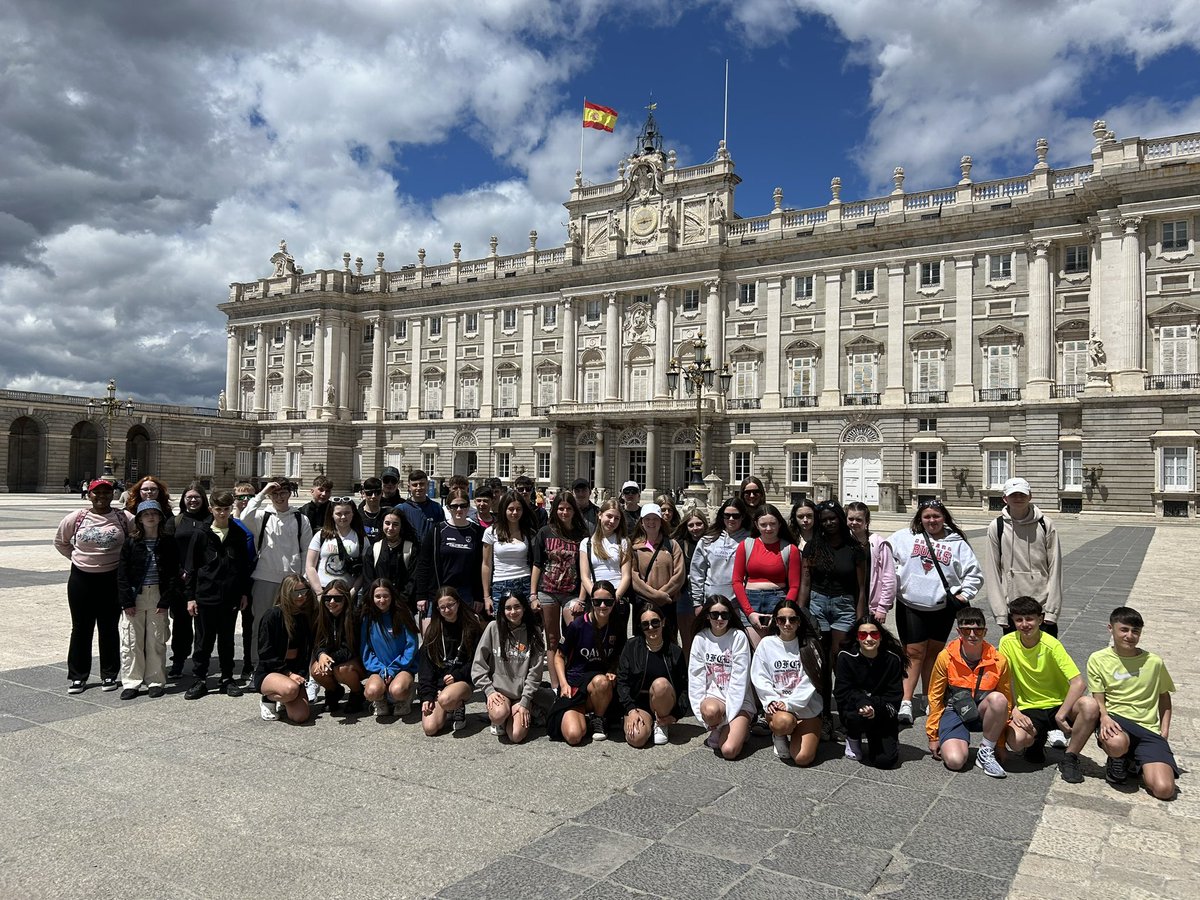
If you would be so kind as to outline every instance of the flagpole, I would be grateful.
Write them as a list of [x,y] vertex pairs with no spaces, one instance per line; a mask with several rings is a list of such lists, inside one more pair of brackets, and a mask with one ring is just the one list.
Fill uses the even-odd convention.
[[[584,162],[584,134],[586,129],[582,127],[580,129],[580,157],[579,170],[581,181],[582,181]],[[586,111],[586,94],[584,100],[584,107]]]
[[729,61],[727,57],[725,64],[725,77],[724,106],[723,139],[727,148],[728,144],[727,138],[728,134],[728,108],[729,86]]

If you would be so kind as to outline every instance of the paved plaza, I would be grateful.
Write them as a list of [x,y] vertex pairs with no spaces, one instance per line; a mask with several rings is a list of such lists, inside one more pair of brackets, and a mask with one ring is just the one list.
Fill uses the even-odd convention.
[[[1200,528],[1183,524],[1058,521],[1066,557],[1062,639],[1078,664],[1106,642],[1107,614],[1127,601],[1147,618],[1142,645],[1163,655],[1178,687],[1170,738],[1184,774],[1178,799],[1162,804],[1131,784],[1118,791],[1104,782],[1100,751],[1089,745],[1083,785],[1066,785],[1056,775],[1060,751],[1048,750],[1044,768],[1010,758],[1008,779],[990,780],[975,770],[953,775],[927,757],[922,718],[906,732],[900,768],[881,772],[841,758],[841,747],[825,743],[817,766],[803,771],[774,759],[768,738],[756,738],[742,759],[726,763],[700,744],[701,729],[690,719],[672,729],[671,744],[637,751],[615,740],[573,748],[549,743],[540,729],[526,746],[503,745],[488,734],[478,696],[464,732],[424,738],[415,712],[402,722],[318,716],[303,727],[259,720],[257,696],[183,701],[187,677],[162,698],[123,702],[99,689],[98,665],[84,695],[66,695],[67,563],[51,547],[53,528],[78,499],[0,495],[0,790],[8,808],[0,823],[0,897],[279,897],[606,898],[642,897],[835,898],[1194,898],[1200,896],[1200,799],[1191,776],[1200,726],[1199,666],[1191,562],[1200,557]],[[980,552],[985,518],[963,522]],[[884,533],[902,523],[890,520],[874,523]]]

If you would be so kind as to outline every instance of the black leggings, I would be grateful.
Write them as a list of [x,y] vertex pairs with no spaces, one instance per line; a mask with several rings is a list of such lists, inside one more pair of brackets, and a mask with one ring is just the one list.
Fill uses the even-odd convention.
[[842,710],[838,711],[848,738],[865,741],[864,752],[864,761],[877,768],[890,768],[897,764],[899,755],[898,726],[897,719],[880,703],[874,707],[876,711],[872,718],[866,718],[860,715],[857,710]]
[[67,586],[67,594],[72,624],[67,660],[69,679],[87,681],[91,671],[93,634],[98,633],[101,678],[114,680],[120,676],[120,644],[118,626],[121,613],[118,599],[117,570],[101,573],[83,571],[72,565]]

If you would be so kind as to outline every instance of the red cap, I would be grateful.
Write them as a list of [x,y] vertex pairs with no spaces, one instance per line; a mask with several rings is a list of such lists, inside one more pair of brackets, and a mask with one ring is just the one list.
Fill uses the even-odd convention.
[[114,488],[113,482],[103,478],[99,478],[90,482],[89,487],[89,491],[93,491],[98,487],[102,485],[107,485],[110,489]]

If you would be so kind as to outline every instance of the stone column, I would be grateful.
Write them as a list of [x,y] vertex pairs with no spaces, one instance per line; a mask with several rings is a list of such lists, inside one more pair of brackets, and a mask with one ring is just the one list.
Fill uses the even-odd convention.
[[239,410],[241,402],[239,381],[240,363],[239,330],[237,326],[227,325],[227,367],[225,383],[226,405],[227,411]]
[[337,403],[339,410],[339,418],[341,411],[347,411],[355,404],[351,397],[350,352],[351,324],[348,319],[343,318],[339,326],[338,368]]
[[562,357],[560,403],[574,403],[576,399],[576,374],[578,369],[575,312],[575,297],[563,297],[560,302],[563,312],[563,350]]
[[531,304],[521,310],[522,339],[521,356],[520,390],[518,399],[519,407],[519,414],[522,418],[532,416],[533,390],[536,378],[533,366],[534,354],[534,347],[535,309]]
[[446,379],[444,387],[443,401],[444,407],[443,412],[444,418],[452,418],[458,405],[457,336],[459,321],[459,316],[455,314],[446,314],[445,323],[447,337],[446,358]]
[[824,363],[823,389],[820,396],[820,406],[825,407],[837,407],[841,405],[840,375],[842,367],[842,356],[840,342],[840,320],[842,271],[825,272],[824,305],[824,336],[822,352]]
[[658,486],[660,477],[658,452],[659,438],[659,427],[654,421],[648,421],[645,426],[646,430],[646,484],[642,486],[652,497],[661,492]]
[[767,340],[764,359],[765,367],[764,391],[762,405],[768,409],[779,409],[781,405],[780,385],[781,373],[781,337],[782,325],[781,318],[782,302],[785,279],[781,277],[776,277],[766,281],[766,320]]
[[326,384],[328,377],[325,361],[325,322],[319,314],[313,318],[313,338],[314,358],[312,374],[313,381],[311,399],[311,408],[316,416],[320,416],[320,411],[324,409],[326,401]]
[[1145,304],[1140,235],[1141,217],[1125,217],[1119,222],[1123,232],[1121,247],[1121,283],[1120,304],[1117,316],[1116,352],[1111,354],[1114,390],[1127,392],[1143,390],[1143,377],[1146,371],[1144,359]]
[[655,336],[656,340],[654,366],[654,382],[653,397],[657,400],[664,400],[669,398],[667,382],[667,371],[672,354],[671,313],[669,288],[664,285],[656,288],[655,327]]
[[957,403],[969,403],[974,401],[973,363],[975,358],[973,312],[973,282],[974,260],[973,255],[954,258],[955,270],[955,336],[954,340],[955,380],[950,400]]
[[551,440],[549,486],[557,491],[563,489],[561,476],[562,468],[560,456],[562,451],[562,429],[559,425],[551,426]]
[[483,350],[484,354],[482,367],[481,382],[482,391],[481,398],[481,416],[485,418],[491,417],[494,399],[495,379],[495,313],[489,310],[481,314],[483,322]]
[[254,412],[260,412],[265,411],[267,407],[266,399],[267,393],[267,331],[263,323],[254,325],[256,338],[255,388],[254,395]]
[[1029,280],[1029,309],[1026,341],[1028,348],[1027,394],[1025,399],[1049,399],[1053,382],[1053,296],[1051,285],[1049,254],[1051,245],[1049,241],[1033,241],[1028,245],[1030,275]]
[[409,338],[411,346],[410,355],[410,380],[408,421],[415,421],[419,419],[422,406],[422,395],[423,375],[421,363],[423,319],[418,317],[409,321]]
[[284,322],[285,328],[283,390],[281,405],[286,419],[286,412],[295,409],[296,377],[296,347],[297,335],[293,320],[289,319]]
[[721,282],[715,279],[705,282],[707,293],[705,314],[706,318],[706,325],[705,336],[707,343],[707,355],[711,358],[713,367],[719,370],[723,363],[723,323],[724,319],[721,294]]
[[616,292],[607,292],[605,296],[606,304],[606,332],[604,397],[606,401],[616,401],[621,397],[620,380],[622,353],[620,339],[620,328],[619,311]]
[[888,268],[887,379],[884,393],[881,399],[883,404],[891,406],[903,405],[906,401],[904,372],[906,356],[904,341],[904,302],[906,263],[891,263]]
[[369,320],[374,328],[372,354],[372,366],[371,385],[372,387],[370,416],[375,421],[382,421],[385,407],[386,361],[386,344],[385,325],[386,319],[382,310]]
[[596,421],[593,425],[595,436],[595,487],[602,499],[607,486],[607,462],[605,458],[605,438],[604,423]]

